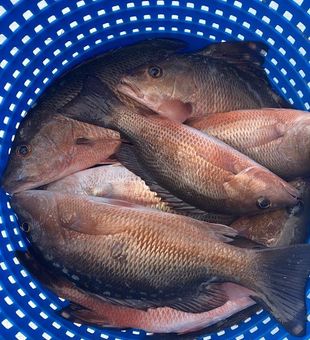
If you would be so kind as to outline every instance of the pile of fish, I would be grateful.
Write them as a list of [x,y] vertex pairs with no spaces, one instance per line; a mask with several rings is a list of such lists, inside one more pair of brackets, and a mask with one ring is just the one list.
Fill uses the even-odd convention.
[[310,217],[310,124],[310,114],[294,109],[271,88],[263,67],[266,46],[258,42],[228,42],[212,44],[199,51],[184,53],[185,43],[169,39],[152,39],[109,52],[71,70],[50,87],[20,124],[2,182],[4,189],[12,195],[11,202],[23,230],[32,243],[27,253],[17,252],[17,257],[35,277],[56,294],[70,301],[69,306],[59,312],[64,318],[81,323],[120,328],[139,328],[149,332],[182,334],[201,330],[206,333],[210,326],[226,327],[231,317],[239,321],[261,305],[293,335],[304,335],[306,322],[305,287],[310,270],[310,244],[305,244]]

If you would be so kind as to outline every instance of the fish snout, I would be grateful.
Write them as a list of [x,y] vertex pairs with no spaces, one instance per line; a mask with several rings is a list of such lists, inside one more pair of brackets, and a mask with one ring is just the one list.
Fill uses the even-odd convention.
[[1,185],[5,190],[7,192],[10,194],[14,194],[22,191],[34,188],[32,181],[30,176],[26,176],[21,172],[19,172],[14,175],[7,174],[5,174],[1,182]]
[[283,187],[284,191],[288,194],[286,196],[288,197],[289,205],[292,206],[296,205],[300,200],[300,194],[298,190],[288,183],[284,181],[281,182],[281,183]]

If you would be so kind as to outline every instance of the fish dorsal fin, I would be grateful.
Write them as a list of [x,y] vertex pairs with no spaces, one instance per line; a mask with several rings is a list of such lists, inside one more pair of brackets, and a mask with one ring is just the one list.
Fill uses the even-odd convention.
[[182,311],[192,313],[198,313],[208,311],[223,305],[228,301],[228,297],[225,291],[221,288],[221,284],[217,283],[211,283],[206,285],[202,284],[203,288],[200,292],[199,288],[196,293],[193,293],[178,297],[168,298],[152,298],[148,299],[147,297],[142,299],[121,299],[106,297],[103,298],[97,295],[95,295],[98,299],[103,299],[104,302],[109,301],[114,304],[126,307],[134,308],[143,310],[147,310],[149,308],[164,307],[168,307],[176,309]]
[[149,187],[151,191],[156,192],[159,197],[165,202],[173,209],[177,212],[184,215],[192,213],[192,214],[205,215],[205,212],[185,202],[172,194],[167,190],[157,183],[153,177],[149,174],[147,170],[140,165],[140,161],[134,151],[134,146],[132,145],[123,143],[120,148],[116,155],[116,156],[120,163],[124,165],[128,169],[138,176],[142,178]]
[[263,67],[263,64],[265,60],[265,56],[268,50],[268,46],[263,43],[254,41],[240,42],[232,41],[234,42],[225,42],[212,44],[201,50],[195,53],[204,56],[222,60],[237,67],[242,70],[251,75],[255,74],[258,77],[267,81],[267,77]]
[[[113,311],[113,303],[115,306],[115,310],[121,307],[125,312],[127,308],[129,313],[135,313],[135,311],[128,308],[138,309],[142,306],[138,300],[132,300],[131,304],[121,300],[108,302],[92,295],[90,295],[98,301],[97,304],[102,300],[100,311],[89,309],[73,302],[72,302],[66,307],[60,311],[60,315],[66,319],[76,322],[83,322],[83,323],[109,327],[108,317],[105,317],[105,306],[106,308],[106,313]],[[227,302],[228,298],[225,292],[221,289],[219,285],[214,284],[207,293],[201,293],[194,296],[191,295],[184,298],[175,299],[174,302],[168,301],[166,306],[164,301],[158,301],[158,307],[168,307],[187,312],[196,313],[208,311],[221,306]],[[147,313],[149,307],[141,309]],[[147,306],[147,301],[145,303]]]

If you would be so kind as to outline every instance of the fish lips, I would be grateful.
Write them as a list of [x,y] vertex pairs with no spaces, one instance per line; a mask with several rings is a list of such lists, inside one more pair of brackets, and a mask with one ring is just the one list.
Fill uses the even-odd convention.
[[291,206],[295,206],[301,200],[300,196],[300,192],[298,190],[288,183],[284,182],[281,182],[282,185],[285,191],[290,195],[291,199]]
[[7,192],[12,195],[23,191],[33,189],[40,186],[41,184],[37,182],[33,182],[30,177],[27,177],[13,178],[9,176],[8,177],[4,177],[4,178],[1,183],[1,185],[4,189]]

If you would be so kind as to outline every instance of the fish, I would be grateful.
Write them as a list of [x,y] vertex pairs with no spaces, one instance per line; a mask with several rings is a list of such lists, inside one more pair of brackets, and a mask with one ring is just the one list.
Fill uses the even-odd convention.
[[[96,196],[127,201],[135,204],[157,209],[166,212],[182,214],[182,210],[174,211],[172,206],[168,202],[164,200],[155,192],[150,190],[143,180],[118,163],[118,164],[100,166],[75,173],[50,184],[45,187],[46,190],[64,193]],[[213,223],[218,223],[228,225],[234,221],[236,217],[228,215],[218,214],[203,212],[192,213],[189,211],[183,214],[198,219]]]
[[289,183],[300,191],[301,201],[296,206],[289,209],[282,209],[271,212],[265,214],[248,217],[244,216],[234,221],[230,226],[235,229],[243,236],[268,247],[275,247],[286,246],[305,242],[309,234],[310,216],[310,184],[309,179],[299,178]]
[[[117,96],[117,91],[114,89],[121,76],[126,70],[144,63],[153,58],[161,58],[184,48],[186,44],[180,40],[172,39],[160,39],[145,40],[129,46],[109,52],[77,66],[52,83],[29,111],[26,118],[22,121],[15,138],[15,144],[29,141],[44,123],[56,115],[61,115],[73,119],[96,125],[100,125],[101,111],[105,109],[104,101],[105,93],[99,106],[92,102],[88,94],[88,78],[95,74],[105,82],[109,84],[110,91],[108,95]],[[12,188],[8,186],[7,190],[12,191],[18,184],[14,184]],[[28,152],[24,146],[23,151]],[[11,158],[15,157],[11,152]],[[128,106],[130,101],[127,100]],[[18,175],[16,180],[19,180]]]
[[47,89],[40,99],[37,104],[36,109],[47,110],[57,110],[61,109],[71,102],[81,91],[83,84],[83,79],[88,75],[96,75],[111,88],[115,88],[119,81],[121,76],[127,71],[136,66],[138,66],[150,60],[163,58],[183,49],[187,46],[183,41],[176,39],[157,38],[143,40],[133,44],[104,53],[78,65],[64,75]]
[[6,191],[12,194],[17,192],[42,186],[68,175],[100,163],[113,163],[112,155],[117,151],[121,143],[120,135],[115,131],[81,122],[59,115],[54,115],[38,121],[26,120],[14,141],[9,161],[2,179],[2,185]]
[[129,71],[121,79],[117,88],[120,92],[144,106],[170,119],[181,122],[193,117],[200,117],[213,113],[244,109],[256,109],[264,107],[289,107],[285,100],[272,90],[263,67],[264,59],[263,54],[269,49],[264,43],[249,41],[251,42],[226,42],[213,44],[198,53],[169,55],[166,59],[150,62]]
[[310,114],[304,111],[289,109],[263,108],[264,109],[242,110],[212,114],[202,117],[189,119],[185,122],[190,126],[200,130],[219,139],[248,156],[281,177],[290,180],[299,177],[307,177],[310,173],[310,153],[306,150],[309,150],[310,122]]
[[[150,188],[163,198],[174,201],[174,209],[187,209],[185,205],[208,212],[232,215],[248,215],[269,210],[297,205],[298,197],[298,191],[283,180],[268,170],[218,139],[188,126],[173,121],[165,117],[147,112],[141,108],[133,109],[111,99],[111,103],[104,102],[111,106],[111,110],[106,110],[106,114],[102,115],[103,124],[108,128],[118,131],[127,142],[122,144],[116,155],[117,159],[131,171],[142,178]],[[92,96],[99,101],[101,97],[100,93],[93,91]],[[93,78],[92,83],[100,82],[100,79]],[[93,84],[92,88],[102,88],[102,86]]]
[[131,172],[120,164],[118,163],[111,165],[105,165],[96,167],[78,172],[63,178],[46,186],[45,190],[71,194],[88,195],[128,201],[133,203],[151,208],[155,208],[163,211],[170,212],[171,210],[166,202],[163,202],[160,197],[159,198],[155,192],[152,192],[142,179]]
[[163,58],[177,51],[184,49],[186,45],[182,40],[175,39],[156,38],[158,39],[148,39],[120,48],[104,53],[78,65],[63,75],[50,86],[48,88],[39,99],[33,108],[29,112],[35,121],[44,115],[49,114],[61,114],[71,118],[81,120],[86,119],[90,122],[96,122],[96,116],[100,114],[100,107],[98,107],[91,102],[87,102],[83,92],[88,77],[95,75],[112,90],[113,94],[123,99],[129,104],[130,100],[122,95],[116,90],[116,86],[119,82],[122,75],[132,68],[154,59]]
[[213,324],[255,304],[255,303],[248,295],[252,292],[242,287],[232,283],[222,283],[218,286],[226,292],[229,300],[224,305],[213,310],[202,313],[188,313],[167,307],[162,307],[145,310],[140,310],[112,304],[97,296],[79,288],[72,282],[48,269],[42,264],[38,263],[34,256],[29,251],[25,253],[19,251],[16,256],[31,274],[43,284],[47,288],[60,297],[70,301],[68,306],[59,311],[59,314],[66,319],[74,322],[102,327],[133,328],[155,333],[171,333],[184,334],[189,332],[196,331]]
[[118,304],[144,310],[153,307],[168,307],[187,312],[197,313],[207,311],[223,305],[227,300],[227,295],[213,284],[228,282],[235,283],[253,291],[251,298],[264,306],[291,334],[302,335],[305,331],[305,286],[310,270],[310,244],[304,244],[287,247],[256,250],[240,248],[227,244],[236,234],[235,230],[227,226],[210,224],[183,216],[166,213],[147,208],[132,208],[101,199],[76,195],[63,194],[41,190],[19,192],[12,197],[11,204],[17,215],[22,228],[47,265],[69,278],[80,288],[108,299]]

